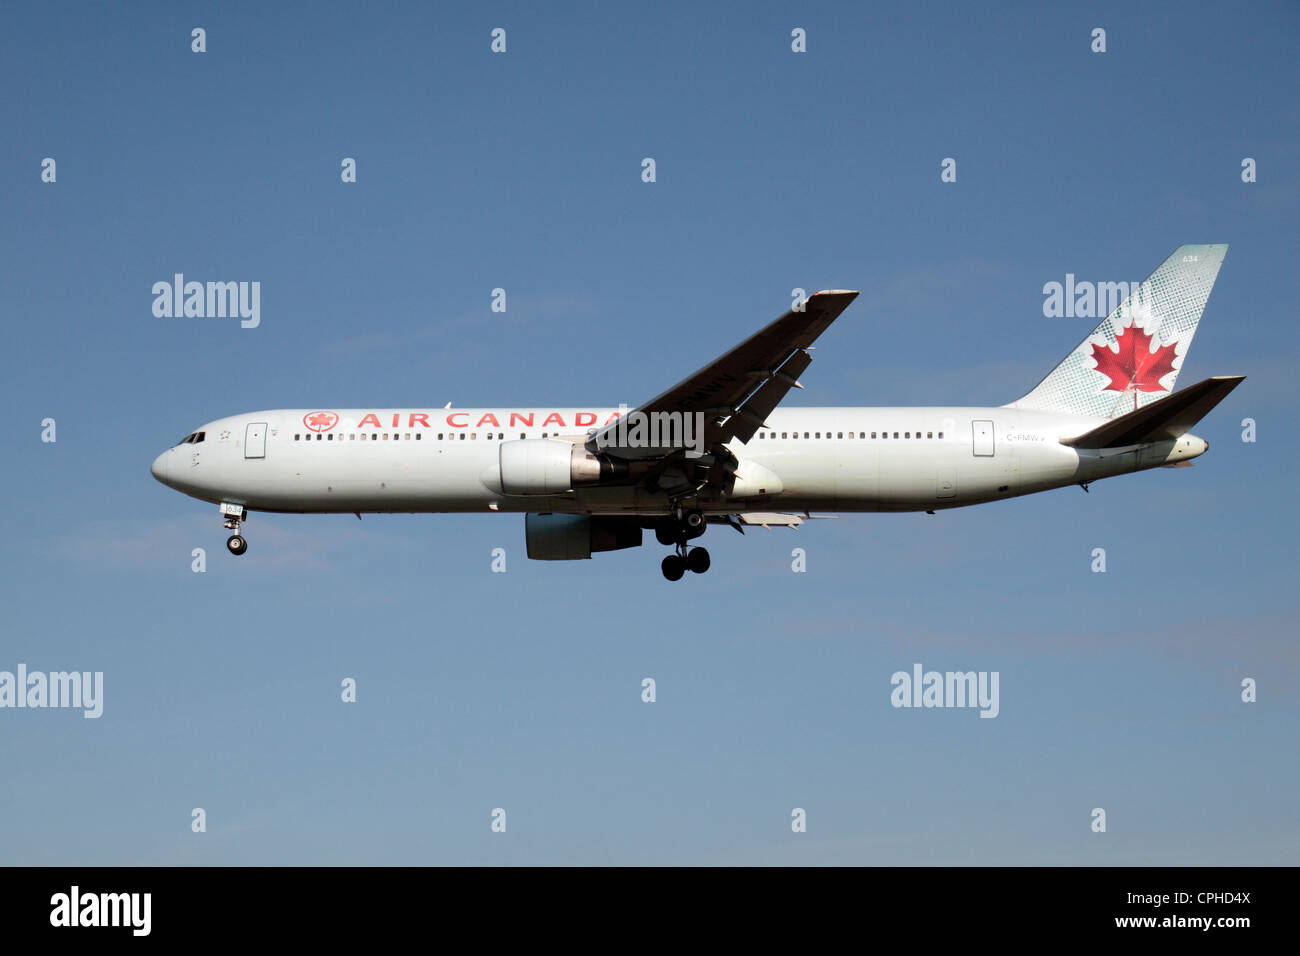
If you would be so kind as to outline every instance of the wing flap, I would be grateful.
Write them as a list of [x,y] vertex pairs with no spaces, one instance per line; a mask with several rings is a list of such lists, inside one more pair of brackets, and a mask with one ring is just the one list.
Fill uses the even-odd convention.
[[705,432],[706,442],[730,440],[734,438],[747,443],[761,426],[765,426],[767,416],[773,411],[792,387],[803,387],[797,383],[798,377],[811,364],[812,358],[808,351],[796,351],[776,372],[766,373],[769,377],[740,405],[733,409],[733,418],[721,425],[707,426]]

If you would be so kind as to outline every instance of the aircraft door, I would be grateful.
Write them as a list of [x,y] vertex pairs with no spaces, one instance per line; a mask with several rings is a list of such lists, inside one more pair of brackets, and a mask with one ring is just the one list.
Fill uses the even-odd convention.
[[267,423],[249,423],[246,427],[244,446],[244,455],[245,459],[265,458]]
[[992,421],[986,421],[977,420],[972,422],[973,436],[973,455],[979,457],[992,457],[994,453],[994,425]]

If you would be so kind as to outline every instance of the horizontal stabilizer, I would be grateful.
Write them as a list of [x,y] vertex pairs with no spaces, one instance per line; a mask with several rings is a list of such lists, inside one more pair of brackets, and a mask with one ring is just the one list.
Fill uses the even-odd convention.
[[1206,415],[1242,381],[1246,376],[1218,376],[1207,379],[1112,420],[1090,431],[1076,437],[1062,440],[1062,444],[1079,448],[1096,448],[1119,447],[1179,438]]

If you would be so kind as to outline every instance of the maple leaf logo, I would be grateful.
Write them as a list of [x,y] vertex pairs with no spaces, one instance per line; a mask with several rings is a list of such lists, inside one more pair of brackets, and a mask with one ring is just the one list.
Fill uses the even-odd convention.
[[306,414],[303,420],[305,426],[310,430],[316,432],[326,432],[338,422],[338,414],[327,411],[318,411]]
[[1118,350],[1114,352],[1105,345],[1092,344],[1096,370],[1110,379],[1103,389],[1124,392],[1151,392],[1168,391],[1158,380],[1173,371],[1173,360],[1176,354],[1175,344],[1158,347],[1153,353],[1151,347],[1153,336],[1131,324],[1121,330],[1115,339]]

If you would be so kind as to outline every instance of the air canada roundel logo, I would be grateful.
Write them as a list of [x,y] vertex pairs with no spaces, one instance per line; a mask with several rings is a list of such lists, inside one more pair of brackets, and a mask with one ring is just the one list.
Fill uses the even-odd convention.
[[333,428],[340,418],[337,414],[329,411],[314,411],[304,416],[303,421],[306,428],[314,432],[324,432]]

